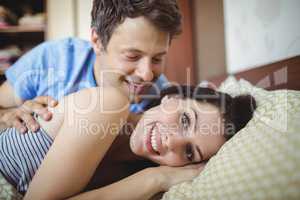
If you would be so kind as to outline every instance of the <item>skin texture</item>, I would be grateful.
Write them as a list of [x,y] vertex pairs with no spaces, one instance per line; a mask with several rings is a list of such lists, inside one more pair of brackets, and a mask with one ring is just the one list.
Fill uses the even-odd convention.
[[[195,100],[189,99],[185,100],[175,97],[165,97],[160,105],[145,112],[145,113],[132,134],[130,140],[130,146],[133,152],[137,155],[144,157],[162,165],[175,166],[181,166],[194,163],[198,163],[208,159],[213,156],[226,141],[223,135],[224,129],[221,115],[218,109],[211,104],[198,102]],[[147,142],[149,142],[151,133],[156,134],[155,140],[157,145],[157,152],[153,152],[151,149],[147,148]],[[155,128],[157,132],[154,131]]]

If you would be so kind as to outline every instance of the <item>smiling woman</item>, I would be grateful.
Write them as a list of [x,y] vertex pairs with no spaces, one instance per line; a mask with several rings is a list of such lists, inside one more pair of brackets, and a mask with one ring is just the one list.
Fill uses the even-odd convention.
[[[65,97],[53,110],[53,121],[41,124],[42,128],[38,133],[29,132],[24,135],[18,133],[16,129],[8,128],[0,136],[0,165],[1,173],[14,184],[19,191],[26,193],[25,199],[40,199],[46,197],[50,199],[64,199],[80,192],[84,192],[73,199],[85,199],[103,197],[103,199],[123,199],[123,194],[128,194],[128,199],[147,199],[156,193],[168,190],[172,185],[194,178],[203,168],[204,164],[193,166],[189,165],[209,160],[230,137],[246,125],[251,118],[256,105],[254,98],[248,95],[233,98],[226,94],[206,88],[187,86],[174,86],[163,90],[161,96],[152,102],[151,108],[141,115],[139,120],[132,133],[121,135],[120,130],[126,121],[128,114],[128,98],[119,90],[115,88],[94,88],[86,89]],[[144,169],[145,166],[137,170],[129,172],[124,172],[125,167],[133,168],[132,163],[139,164],[147,161],[151,161],[162,166]],[[89,193],[84,190],[94,178],[95,174],[98,180]],[[133,189],[142,183],[146,186],[138,193]],[[87,106],[89,101],[93,96],[95,101],[94,107]],[[123,193],[112,195],[111,191],[124,189]],[[97,99],[93,94],[101,93],[103,98]],[[134,174],[120,181],[123,172],[126,176]],[[83,128],[80,124],[83,120],[88,123]],[[94,126],[101,128],[84,128]],[[108,110],[114,112],[103,112]],[[11,152],[21,152],[16,154]]]
[[246,125],[251,118],[256,106],[254,98],[249,95],[240,96],[233,98],[227,94],[215,91],[211,89],[191,86],[174,86],[166,89],[162,92],[161,98],[153,101],[151,106],[155,106],[145,113],[131,136],[130,143],[131,148],[135,154],[145,157],[159,164],[173,166],[182,166],[187,164],[198,163],[207,160],[215,154],[225,142]]

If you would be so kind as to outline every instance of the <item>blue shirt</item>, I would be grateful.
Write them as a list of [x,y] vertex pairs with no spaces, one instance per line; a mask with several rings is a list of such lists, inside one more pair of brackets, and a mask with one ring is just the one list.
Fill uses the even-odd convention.
[[[96,56],[90,43],[81,39],[71,38],[67,38],[65,39],[45,42],[39,45],[24,55],[5,72],[6,77],[10,84],[13,86],[16,93],[22,100],[32,99],[38,96],[51,96],[58,100],[64,96],[84,88],[96,87],[96,83],[93,71],[94,64]],[[130,108],[131,112],[142,112],[144,107],[150,102],[145,100],[138,104],[132,104]],[[167,82],[167,80],[163,74],[157,79],[156,84],[157,88],[162,89]],[[153,89],[149,92],[156,92]]]

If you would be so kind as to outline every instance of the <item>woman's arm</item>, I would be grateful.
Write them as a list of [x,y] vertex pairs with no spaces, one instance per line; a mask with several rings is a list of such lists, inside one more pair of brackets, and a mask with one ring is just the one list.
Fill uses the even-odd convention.
[[[167,191],[171,186],[175,185],[184,181],[189,181],[200,173],[204,169],[205,164],[200,164],[183,167],[173,167],[163,166],[145,169],[137,173],[122,180],[107,186],[87,192],[81,194],[73,197],[67,200],[92,200],[96,199],[103,200],[147,200],[159,193]],[[156,198],[152,199],[155,200]]]
[[85,187],[118,133],[123,123],[125,122],[128,115],[128,108],[129,104],[127,98],[115,88],[93,88],[91,89],[83,90],[68,96],[58,105],[63,109],[64,115],[64,120],[58,134],[53,143],[45,158],[34,177],[24,198],[25,200],[40,199],[46,200],[64,199],[80,192]]
[[137,172],[137,173],[110,185],[97,189],[87,192],[80,194],[67,200],[90,200],[94,199],[105,200],[141,200],[141,199],[145,200],[149,199],[154,195],[162,191],[162,181],[157,175],[153,176],[152,169],[150,168]]

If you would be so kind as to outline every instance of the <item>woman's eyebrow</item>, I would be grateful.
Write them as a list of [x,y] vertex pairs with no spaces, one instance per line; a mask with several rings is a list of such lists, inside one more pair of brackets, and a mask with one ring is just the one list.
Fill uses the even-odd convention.
[[[193,107],[192,110],[193,110],[195,119],[194,128],[195,134],[197,130],[198,115],[195,109]],[[200,162],[204,160],[203,154],[201,150],[198,145],[195,145],[197,151],[199,155],[201,160],[200,161]]]
[[195,120],[194,127],[194,132],[196,133],[197,128],[198,116],[197,111],[196,113],[195,109],[192,108],[192,109],[194,113]]
[[201,158],[200,162],[204,160],[203,154],[201,150],[198,145],[194,145],[196,146],[196,151],[197,149],[199,156],[200,154],[200,160]]

